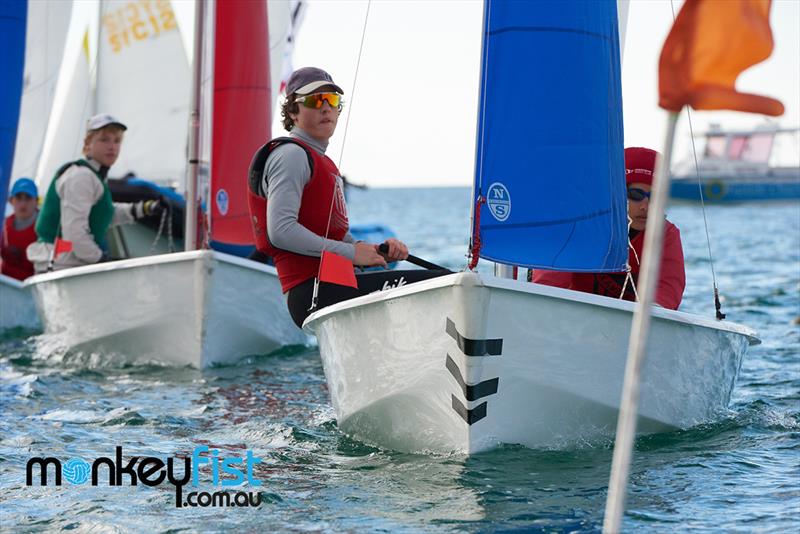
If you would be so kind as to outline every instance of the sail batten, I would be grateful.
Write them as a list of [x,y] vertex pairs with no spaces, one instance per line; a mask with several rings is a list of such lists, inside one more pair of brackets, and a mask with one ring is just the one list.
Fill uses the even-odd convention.
[[502,263],[553,270],[610,272],[626,270],[627,242],[622,113],[617,13],[615,1],[575,0],[528,3],[489,1],[485,7],[482,69],[476,164],[475,202],[480,202],[480,257]]
[[599,38],[605,40],[609,40],[612,38],[608,35],[575,28],[547,26],[508,26],[510,27],[499,28],[492,30],[487,33],[491,36],[496,36],[504,33],[521,32],[537,32],[570,33],[579,34]]

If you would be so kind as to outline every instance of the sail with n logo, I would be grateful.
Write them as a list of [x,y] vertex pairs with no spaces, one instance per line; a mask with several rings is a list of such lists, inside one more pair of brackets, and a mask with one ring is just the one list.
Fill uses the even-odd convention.
[[[482,198],[477,237],[481,239],[480,258],[506,264],[563,271],[624,272],[627,258],[627,224],[623,153],[622,103],[616,6],[614,2],[576,2],[577,13],[570,8],[558,9],[558,2],[538,2],[536,8],[511,2],[488,2],[484,26],[480,106],[478,120],[474,206]],[[539,50],[558,50],[553,54],[541,54]],[[570,58],[567,69],[562,58]]]

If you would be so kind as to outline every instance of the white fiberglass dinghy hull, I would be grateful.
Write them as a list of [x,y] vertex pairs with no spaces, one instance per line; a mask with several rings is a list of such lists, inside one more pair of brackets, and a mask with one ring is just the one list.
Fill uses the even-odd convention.
[[38,329],[40,325],[33,298],[30,289],[22,282],[8,276],[0,274],[0,330],[19,327],[30,329]]
[[[359,439],[395,450],[476,453],[504,443],[534,447],[568,447],[614,437],[634,303],[539,285],[469,273],[459,273],[339,303],[311,315],[304,326],[317,335],[325,372],[340,428]],[[746,346],[758,342],[754,332],[736,324],[707,320],[690,314],[655,308],[642,385],[639,432],[648,433],[689,427],[712,419],[727,407]]]
[[58,335],[60,344],[71,350],[89,351],[123,356],[127,361],[152,361],[174,365],[191,365],[199,368],[234,362],[245,355],[267,353],[285,345],[304,344],[309,339],[292,322],[287,311],[276,272],[273,267],[210,250],[200,250],[131,259],[75,268],[34,276],[28,281],[33,293],[45,333]]

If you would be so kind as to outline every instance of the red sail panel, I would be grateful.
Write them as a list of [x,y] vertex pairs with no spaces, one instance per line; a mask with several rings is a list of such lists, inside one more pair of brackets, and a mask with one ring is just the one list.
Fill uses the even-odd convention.
[[210,203],[211,207],[211,236],[213,241],[234,245],[249,245],[255,243],[247,203],[247,172],[252,155],[268,139],[271,113],[270,103],[271,87],[267,32],[268,28],[266,0],[225,0],[216,2],[215,33],[214,82]]

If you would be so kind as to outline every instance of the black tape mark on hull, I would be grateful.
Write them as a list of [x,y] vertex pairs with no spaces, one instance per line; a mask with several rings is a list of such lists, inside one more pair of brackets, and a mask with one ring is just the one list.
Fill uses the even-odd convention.
[[495,378],[482,381],[476,384],[472,385],[466,383],[458,366],[448,353],[446,361],[446,366],[461,388],[467,401],[473,401],[497,393],[499,382],[499,378]]
[[501,355],[503,339],[469,339],[464,337],[458,332],[454,323],[450,318],[447,318],[446,329],[446,333],[454,339],[463,353],[468,356]]
[[462,418],[469,426],[487,416],[487,402],[484,402],[472,409],[468,409],[453,395],[451,395],[452,407]]

